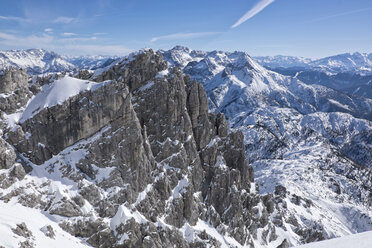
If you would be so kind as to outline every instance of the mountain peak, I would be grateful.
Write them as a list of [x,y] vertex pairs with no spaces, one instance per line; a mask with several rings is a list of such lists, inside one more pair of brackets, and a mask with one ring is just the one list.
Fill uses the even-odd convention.
[[191,52],[191,49],[185,46],[177,45],[175,46],[171,49],[169,50],[176,51],[176,50],[180,51],[189,52],[187,53]]

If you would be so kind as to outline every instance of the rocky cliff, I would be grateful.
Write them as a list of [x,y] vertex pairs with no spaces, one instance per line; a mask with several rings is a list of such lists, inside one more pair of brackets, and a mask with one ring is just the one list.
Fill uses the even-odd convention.
[[[13,233],[14,242],[29,247],[38,246],[44,239],[52,243],[51,232],[57,237],[62,234],[75,242],[77,237],[83,242],[75,244],[81,246],[87,244],[98,247],[288,247],[288,242],[276,234],[275,221],[282,221],[279,215],[274,218],[269,217],[276,209],[273,195],[259,195],[257,186],[253,180],[253,172],[244,152],[244,135],[240,132],[230,132],[224,115],[209,113],[207,96],[202,85],[186,76],[177,68],[169,69],[160,52],[144,50],[119,61],[114,65],[98,70],[92,75],[84,73],[84,80],[64,78],[60,80],[76,80],[71,94],[54,104],[50,100],[61,81],[52,82],[43,86],[27,105],[24,101],[10,111],[2,109],[2,132],[0,155],[0,198],[3,203],[17,208],[34,209],[51,217],[52,223],[48,226],[36,226],[31,223],[19,223],[12,228],[4,229],[4,233]],[[0,93],[7,94],[15,87],[29,89],[16,77],[6,74],[0,85],[5,85]],[[29,239],[23,235],[24,230],[28,230]],[[10,77],[13,86],[7,86]],[[18,76],[22,76],[23,71],[18,71]]]

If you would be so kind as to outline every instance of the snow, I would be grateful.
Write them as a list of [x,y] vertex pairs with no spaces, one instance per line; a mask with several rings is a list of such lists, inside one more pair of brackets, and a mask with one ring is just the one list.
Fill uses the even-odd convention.
[[[0,230],[1,236],[0,241],[0,245],[9,248],[19,248],[19,243],[27,240],[28,239],[14,234],[11,229],[16,227],[16,225],[24,222],[35,238],[34,240],[28,240],[35,244],[35,247],[53,247],[57,248],[74,247],[92,247],[84,243],[79,239],[62,230],[59,226],[48,213],[37,209],[28,208],[16,203],[8,203],[0,202]],[[54,239],[48,237],[44,234],[46,225],[50,225],[54,229],[55,235]]]
[[162,78],[169,74],[169,70],[167,69],[164,70],[159,72],[158,73],[155,77],[156,78]]
[[227,169],[226,162],[225,162],[223,157],[219,155],[220,156],[217,156],[216,160],[215,167],[217,167],[221,169]]
[[6,115],[8,114],[4,114],[4,118],[7,124],[7,127],[10,129],[14,128],[18,122],[21,117],[23,112],[22,111],[22,110],[19,111],[12,114]]
[[61,104],[70,98],[84,91],[90,90],[93,91],[101,87],[111,81],[107,81],[99,83],[73,78],[69,76],[66,76],[61,79],[53,82],[53,83],[43,86],[41,91],[29,102],[24,111],[19,121],[21,123],[25,122],[27,119],[31,118],[45,108],[49,108],[56,105]]
[[147,221],[147,219],[140,213],[137,210],[133,211],[123,205],[120,205],[118,209],[116,214],[115,215],[110,221],[110,226],[112,230],[116,230],[117,227],[122,224],[125,225],[127,221],[128,221],[133,218],[137,223],[146,223]]
[[145,85],[144,85],[137,89],[139,91],[145,91],[149,89],[154,86],[155,83],[152,81],[147,82]]
[[178,182],[177,186],[173,189],[172,197],[170,198],[176,199],[180,198],[185,191],[189,184],[189,182],[187,178],[184,178],[179,181]]
[[331,99],[329,99],[329,103],[330,102],[335,105],[346,110],[350,110],[350,107],[348,105],[342,104],[339,102],[335,100]]
[[368,231],[370,232],[365,232],[346,236],[338,238],[312,243],[300,246],[297,247],[300,248],[332,248],[330,247],[339,248],[349,248],[353,247],[358,248],[371,248],[372,246],[372,231]]
[[191,226],[187,223],[185,223],[181,230],[185,238],[188,242],[192,242],[195,239],[196,235],[195,231],[196,232],[198,233],[204,231],[209,235],[214,238],[221,243],[221,248],[239,247],[243,246],[236,241],[236,240],[231,237],[227,235],[223,235],[216,230],[216,228],[215,228],[206,222],[199,219],[195,226]]

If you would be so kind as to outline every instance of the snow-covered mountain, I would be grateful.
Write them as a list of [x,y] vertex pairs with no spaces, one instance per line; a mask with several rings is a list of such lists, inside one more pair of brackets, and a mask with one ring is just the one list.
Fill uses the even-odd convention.
[[346,53],[327,57],[318,59],[311,59],[299,57],[291,56],[284,56],[280,55],[274,56],[258,56],[253,58],[261,64],[266,67],[272,68],[285,67],[283,68],[297,67],[301,67],[307,69],[313,69],[329,73],[349,72],[370,73],[372,72],[372,54],[362,53],[356,52],[354,53]]
[[207,52],[192,51],[183,47],[175,47],[174,49],[163,52],[165,59],[169,61],[170,65],[181,66],[186,74],[190,75],[192,79],[203,83],[210,100],[210,106],[213,111],[223,111],[229,118],[241,112],[250,113],[259,107],[272,106],[277,106],[295,109],[301,113],[306,114],[320,111],[323,112],[332,112],[337,111],[344,112],[367,119],[372,119],[372,100],[367,99],[355,96],[352,100],[348,95],[318,85],[310,86],[293,77],[284,76],[268,70],[261,66],[247,54],[243,52],[228,53],[219,51]]
[[358,53],[346,53],[315,60],[286,56],[262,57],[254,57],[263,66],[287,76],[293,76],[308,84],[319,84],[333,89],[338,90],[350,95],[357,95],[369,98],[372,98],[372,89],[370,86],[372,82],[372,54]]
[[[255,178],[260,188],[261,193],[270,193],[278,196],[277,202],[280,207],[275,214],[285,216],[285,220],[278,225],[286,230],[293,245],[303,242],[309,242],[363,231],[372,230],[372,213],[371,209],[372,181],[371,165],[372,126],[371,122],[372,100],[356,97],[351,98],[343,93],[318,85],[307,85],[295,78],[281,75],[263,68],[248,55],[242,52],[229,53],[216,51],[210,52],[200,52],[181,47],[176,47],[169,51],[163,51],[164,57],[173,65],[181,66],[184,72],[194,79],[203,83],[210,101],[211,110],[224,113],[232,129],[240,130],[244,133],[247,156],[255,172]],[[311,227],[313,231],[305,231],[304,227]]]
[[27,69],[28,73],[33,75],[42,73],[51,72],[70,71],[75,69],[75,66],[56,53],[47,51],[42,49],[30,49],[26,50],[16,50],[0,51],[0,70],[11,67],[19,68],[23,68]]
[[[283,75],[266,69],[244,52],[198,51],[179,46],[170,50],[157,52],[147,49],[103,64],[98,69],[76,73],[35,76],[29,85],[25,71],[6,70],[0,79],[0,212],[6,214],[0,218],[0,230],[9,238],[0,240],[0,245],[14,247],[19,244],[39,246],[46,244],[55,246],[64,237],[71,246],[117,247],[263,247],[282,248],[372,230],[372,100],[361,97],[347,95],[323,86],[306,84],[297,78]],[[45,217],[49,220],[35,221],[27,216]],[[18,220],[14,212],[7,212],[1,208],[21,212]],[[76,60],[83,67],[90,64]]]
[[325,71],[336,72],[354,71],[359,72],[372,72],[372,54],[369,54],[356,52],[352,54],[348,53],[342,54],[328,57],[315,60],[310,63],[311,67],[318,67]]
[[[37,78],[29,84],[24,70],[8,69],[0,79],[0,131],[0,213],[10,213],[0,218],[0,231],[7,236],[0,239],[0,245],[10,247],[25,247],[60,246],[61,237],[65,236],[66,244],[76,247],[83,247],[89,244],[94,247],[267,247],[289,246],[286,236],[278,235],[275,227],[268,214],[273,212],[273,197],[260,195],[254,182],[252,168],[248,163],[244,150],[243,136],[241,132],[229,132],[225,115],[209,113],[206,93],[200,83],[191,83],[181,70],[174,68],[169,70],[161,54],[147,49],[118,60],[109,66],[83,74],[90,80],[84,80],[61,74],[61,78]],[[82,244],[76,243],[79,238]]]
[[44,73],[59,72],[68,72],[81,69],[86,70],[91,70],[107,66],[118,57],[100,56],[78,56],[72,57],[59,55],[55,53],[41,49],[28,49],[26,50],[14,50],[0,51],[0,70],[4,70],[6,68],[25,68],[30,75],[36,75]]
[[283,68],[295,67],[299,67],[308,68],[313,60],[308,58],[299,57],[293,56],[289,56],[277,55],[275,56],[255,56],[254,59],[260,63],[262,65],[266,67],[272,68],[285,67]]

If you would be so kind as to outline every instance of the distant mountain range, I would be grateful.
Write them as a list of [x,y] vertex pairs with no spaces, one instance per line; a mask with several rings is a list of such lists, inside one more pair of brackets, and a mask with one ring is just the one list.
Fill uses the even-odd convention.
[[[263,56],[253,57],[257,62],[268,69],[279,73],[286,76],[292,76],[307,84],[313,84],[322,85],[340,91],[349,95],[357,95],[369,98],[372,98],[372,54],[362,53],[357,52],[352,54],[348,53],[317,59],[312,59],[300,57],[279,55],[275,56]],[[0,51],[0,70],[9,67],[26,68],[29,75],[66,71],[93,70],[107,66],[114,62],[119,57],[99,56],[76,56],[74,57],[62,56],[55,53],[41,49],[30,49],[26,50],[18,50]],[[178,66],[184,66],[191,61],[191,57],[180,58]],[[191,51],[190,56],[199,56],[201,52],[195,51]]]
[[85,56],[65,57],[65,58],[68,62],[74,65],[76,69],[94,70],[95,69],[102,67],[104,67],[108,65],[116,59],[119,57],[115,56],[111,56],[113,57],[105,56],[96,56],[92,55],[94,56]]
[[347,53],[333,56],[315,60],[305,58],[289,56],[259,57],[254,58],[262,65],[269,69],[284,75],[295,77],[308,84],[319,84],[348,94],[352,94],[372,98],[372,54],[360,53]]
[[0,51],[0,68],[3,69],[8,67],[25,68],[29,74],[37,74],[49,72],[70,71],[74,69],[75,65],[72,64],[65,58],[53,52],[51,52],[41,49],[30,49],[26,50],[18,50]]
[[97,68],[101,66],[105,66],[105,62],[113,58],[106,56],[84,56],[72,57],[62,56],[56,53],[44,50],[45,49],[28,49],[26,50],[16,50],[0,51],[0,69],[8,68],[10,67],[23,68],[27,69],[28,74],[35,75],[37,74],[53,72],[70,71],[81,69],[93,69]]
[[[27,68],[30,73],[53,72],[77,69],[92,69],[103,66],[107,60],[119,58],[116,56],[102,56],[98,55],[88,56],[76,56],[72,57],[59,55],[59,54],[42,49],[28,49],[26,50],[14,50],[0,51],[0,68],[9,67],[18,67]],[[361,74],[372,74],[372,54],[360,53],[357,52],[352,54],[348,53],[317,59],[312,59],[300,57],[279,55],[275,56],[257,56],[253,58],[262,65],[269,68],[290,68],[301,67],[302,69],[322,71],[328,74],[336,74],[342,72],[357,72]]]
[[346,53],[319,59],[313,59],[291,56],[284,56],[280,55],[274,56],[259,56],[253,58],[257,61],[262,65],[266,67],[273,68],[280,68],[278,67],[286,68],[301,67],[307,69],[315,70],[324,72],[328,74],[334,74],[344,72],[357,72],[363,74],[372,74],[372,54],[362,53],[357,52],[352,54],[350,53]]

